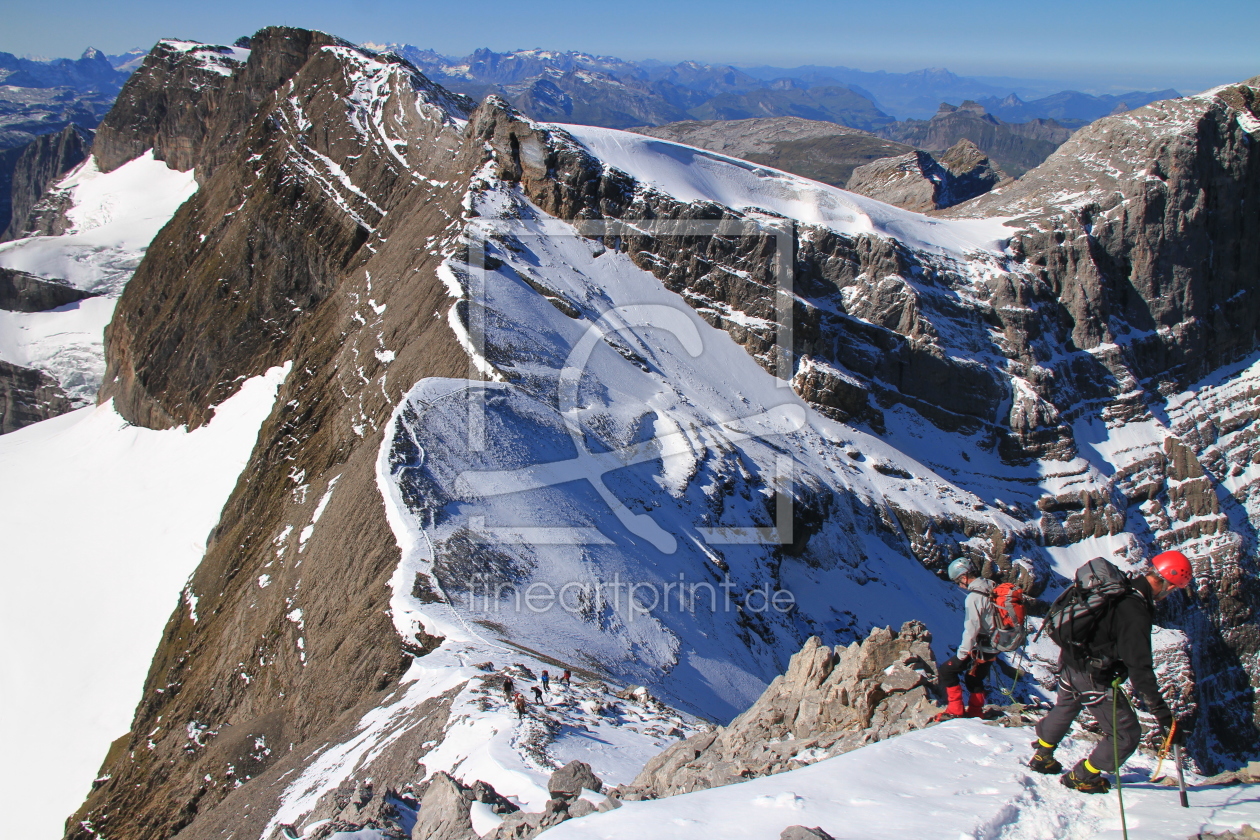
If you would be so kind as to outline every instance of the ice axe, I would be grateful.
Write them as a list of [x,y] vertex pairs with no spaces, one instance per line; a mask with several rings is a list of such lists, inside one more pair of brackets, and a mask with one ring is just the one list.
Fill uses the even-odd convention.
[[1174,758],[1177,769],[1178,780],[1180,799],[1180,803],[1183,808],[1189,808],[1188,799],[1182,763],[1181,747],[1179,743],[1173,746],[1174,754]]

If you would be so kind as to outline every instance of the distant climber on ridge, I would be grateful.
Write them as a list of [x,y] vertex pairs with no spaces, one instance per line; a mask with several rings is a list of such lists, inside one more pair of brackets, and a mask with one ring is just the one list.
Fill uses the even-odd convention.
[[[998,622],[993,599],[995,583],[977,575],[968,558],[958,558],[949,565],[948,574],[951,580],[967,591],[962,639],[955,654],[939,666],[940,685],[945,689],[948,702],[946,710],[936,717],[939,721],[960,717],[983,717],[986,698],[985,681],[999,651],[990,644]],[[968,703],[964,708],[961,682],[965,682],[969,695]]]
[[1140,723],[1119,685],[1128,678],[1159,723],[1162,735],[1172,732],[1178,742],[1189,730],[1188,720],[1177,721],[1161,694],[1154,670],[1151,640],[1153,605],[1192,580],[1192,566],[1183,553],[1168,550],[1154,557],[1151,570],[1130,580],[1103,558],[1094,558],[1076,572],[1076,584],[1055,602],[1046,621],[1052,638],[1061,646],[1056,704],[1037,725],[1036,751],[1028,766],[1041,773],[1060,773],[1064,768],[1052,754],[1082,709],[1088,709],[1105,735],[1090,754],[1060,779],[1065,786],[1086,793],[1107,793],[1111,784],[1102,772],[1116,773],[1140,741]]

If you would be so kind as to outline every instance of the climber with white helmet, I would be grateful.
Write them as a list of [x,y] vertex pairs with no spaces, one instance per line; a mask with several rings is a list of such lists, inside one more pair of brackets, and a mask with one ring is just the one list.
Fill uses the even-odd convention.
[[[999,651],[990,644],[999,620],[993,599],[994,582],[979,576],[968,558],[958,558],[948,566],[948,577],[967,591],[962,639],[954,655],[939,666],[940,685],[944,688],[948,702],[947,708],[935,718],[942,720],[960,717],[983,717],[986,698],[985,681]],[[963,704],[963,681],[970,695],[967,705]]]

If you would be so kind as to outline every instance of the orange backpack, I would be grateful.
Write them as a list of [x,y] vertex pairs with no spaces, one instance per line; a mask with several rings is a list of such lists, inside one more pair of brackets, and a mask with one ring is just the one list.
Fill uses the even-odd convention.
[[1001,583],[996,586],[990,596],[996,608],[998,619],[991,643],[998,651],[1009,652],[1016,650],[1025,644],[1027,633],[1025,625],[1025,608],[1023,600],[1024,594],[1021,588],[1011,583]]

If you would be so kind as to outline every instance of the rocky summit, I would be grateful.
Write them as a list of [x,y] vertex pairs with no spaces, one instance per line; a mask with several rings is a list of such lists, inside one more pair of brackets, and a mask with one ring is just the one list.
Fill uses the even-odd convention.
[[952,206],[982,195],[1004,180],[1005,176],[973,142],[963,138],[938,157],[922,151],[877,160],[855,168],[847,186],[851,190],[909,210],[928,212]]
[[[622,813],[603,796],[650,810],[672,794],[743,779],[757,786],[855,749],[914,751],[935,699],[932,639],[957,633],[963,594],[940,577],[956,556],[1033,593],[1058,591],[1078,564],[1101,554],[1134,571],[1156,550],[1177,547],[1193,558],[1195,583],[1159,608],[1156,656],[1180,707],[1199,712],[1186,749],[1202,772],[1234,771],[1260,754],[1256,562],[1259,230],[1260,80],[1107,117],[1035,149],[1046,161],[1010,182],[1004,153],[1030,149],[971,105],[945,112],[924,131],[983,122],[982,135],[913,163],[911,197],[932,216],[725,154],[615,129],[533,122],[496,95],[479,102],[447,91],[398,54],[365,49],[323,33],[275,26],[231,47],[164,40],[148,54],[98,128],[88,160],[34,204],[37,236],[1,246],[0,256],[64,247],[91,226],[81,211],[92,189],[185,171],[170,218],[98,286],[12,266],[0,279],[7,320],[93,304],[64,290],[122,289],[106,329],[98,409],[158,435],[199,429],[269,370],[280,389],[160,638],[128,733],[98,750],[104,762],[66,837],[290,837],[366,827],[414,837],[524,837]],[[6,416],[46,417],[64,410],[48,380],[0,370]],[[1021,662],[1022,692],[1045,693],[1054,651],[1034,645]],[[50,173],[72,150],[69,136],[36,167]],[[975,749],[1011,750],[997,735],[970,733]],[[756,109],[755,97],[731,94],[731,109]]]

